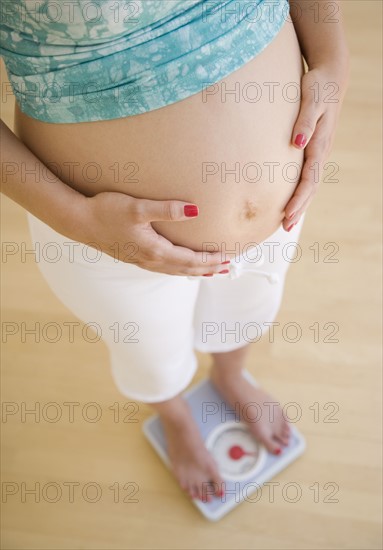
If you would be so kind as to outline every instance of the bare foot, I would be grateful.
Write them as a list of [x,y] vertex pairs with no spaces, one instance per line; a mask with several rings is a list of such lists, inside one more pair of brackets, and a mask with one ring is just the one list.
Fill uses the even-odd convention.
[[167,442],[168,452],[173,472],[181,487],[193,498],[198,498],[205,502],[210,502],[213,498],[209,495],[223,496],[221,491],[224,487],[224,481],[219,474],[216,462],[206,447],[186,401],[182,400],[183,404],[178,407],[177,415],[165,417],[161,415],[161,420],[164,427]]
[[282,446],[288,445],[290,434],[290,428],[288,422],[284,417],[281,408],[271,396],[258,387],[254,387],[251,383],[236,370],[232,374],[228,375],[226,370],[213,366],[211,373],[211,380],[221,394],[234,411],[239,413],[241,420],[246,422],[251,432],[258,441],[264,445],[269,452],[279,455],[282,451]]

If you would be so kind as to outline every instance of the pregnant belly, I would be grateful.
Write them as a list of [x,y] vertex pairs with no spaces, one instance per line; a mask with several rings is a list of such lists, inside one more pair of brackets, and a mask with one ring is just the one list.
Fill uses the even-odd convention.
[[299,109],[300,80],[303,72],[301,55],[293,25],[287,22],[272,43],[260,54],[238,70],[205,91],[163,108],[136,116],[98,122],[71,124],[48,124],[28,117],[15,107],[15,132],[38,157],[67,184],[88,196],[105,191],[117,191],[139,198],[159,200],[177,199],[198,205],[199,217],[181,222],[151,222],[154,229],[174,243],[197,250],[223,249],[238,254],[246,245],[263,241],[277,229],[284,216],[284,208],[298,182],[304,154],[291,145],[291,134]]

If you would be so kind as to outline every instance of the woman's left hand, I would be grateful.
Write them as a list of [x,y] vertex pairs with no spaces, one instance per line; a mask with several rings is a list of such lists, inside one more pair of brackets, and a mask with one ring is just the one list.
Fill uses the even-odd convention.
[[285,207],[285,216],[282,222],[284,229],[288,231],[297,223],[312,201],[318,189],[321,179],[324,165],[331,151],[340,112],[348,82],[348,67],[341,71],[338,66],[336,70],[324,67],[312,69],[303,75],[301,85],[301,102],[300,111],[293,130],[292,143],[297,149],[304,149],[304,160],[299,182],[292,196]]

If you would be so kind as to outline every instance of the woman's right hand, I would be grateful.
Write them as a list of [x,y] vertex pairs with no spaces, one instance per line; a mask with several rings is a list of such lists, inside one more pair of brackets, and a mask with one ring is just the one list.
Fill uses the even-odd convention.
[[173,275],[188,276],[199,276],[218,272],[224,270],[221,252],[210,253],[203,251],[197,252],[185,247],[175,245],[167,239],[156,232],[151,225],[151,221],[184,221],[196,216],[186,216],[183,208],[191,203],[175,200],[153,200],[137,198],[118,192],[102,192],[91,197],[86,197],[84,216],[76,230],[76,235],[70,237],[98,249],[118,260],[127,263],[132,263],[146,270]]

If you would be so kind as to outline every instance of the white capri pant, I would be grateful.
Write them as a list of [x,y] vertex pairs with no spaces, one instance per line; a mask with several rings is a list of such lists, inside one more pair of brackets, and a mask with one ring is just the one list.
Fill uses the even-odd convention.
[[298,240],[304,218],[288,233],[281,227],[264,242],[259,244],[251,243],[222,268],[229,268],[229,274],[200,277],[177,276],[149,271],[132,264],[119,261],[97,249],[69,239],[55,231],[27,211],[29,227],[39,269],[53,292],[79,319],[96,327],[108,348],[113,379],[119,390],[127,398],[149,403],[167,400],[182,392],[191,381],[198,367],[195,349],[201,352],[228,352],[259,340],[268,329],[268,323],[274,321],[280,307],[287,269],[296,258]]

